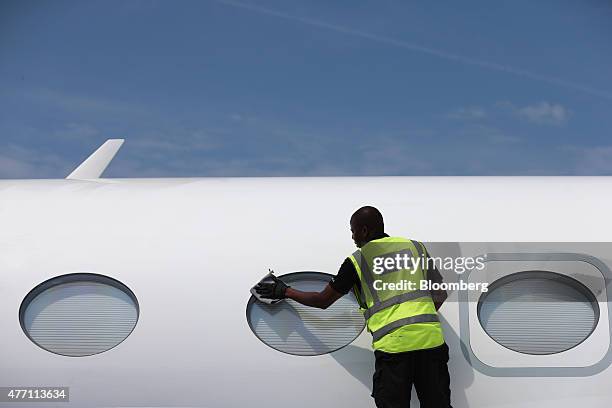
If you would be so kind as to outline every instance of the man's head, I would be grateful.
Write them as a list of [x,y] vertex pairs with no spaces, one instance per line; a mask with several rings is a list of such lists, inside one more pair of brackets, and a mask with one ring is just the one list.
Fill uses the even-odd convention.
[[356,246],[360,248],[374,238],[371,237],[377,236],[384,233],[384,224],[382,215],[376,207],[369,206],[365,206],[360,208],[351,216],[350,223],[353,241],[355,242]]

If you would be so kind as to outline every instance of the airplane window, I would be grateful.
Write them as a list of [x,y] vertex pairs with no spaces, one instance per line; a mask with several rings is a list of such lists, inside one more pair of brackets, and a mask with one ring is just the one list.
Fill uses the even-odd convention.
[[139,307],[135,296],[132,291],[120,282],[102,275],[86,273],[74,273],[53,278],[42,283],[33,289],[23,300],[19,313],[21,326],[28,338],[45,350],[65,356],[88,356],[106,351],[118,345],[132,332],[138,319]]
[[[290,299],[286,299],[274,305],[264,304],[258,301],[252,295],[247,305],[247,317],[250,328],[261,341],[276,350],[290,354],[308,356],[319,355],[335,351],[351,343],[363,330],[365,326],[365,321],[353,294],[349,293],[339,299],[327,309],[320,309],[304,306]],[[298,272],[279,276],[285,283],[299,290],[308,291],[321,291],[331,279],[332,275],[318,272]]]
[[527,271],[510,274],[490,284],[489,291],[481,296],[477,307],[478,317],[482,327],[490,337],[502,346],[521,353],[539,355],[560,353],[576,346],[586,339],[596,327],[599,317],[599,306],[593,293],[580,282],[568,276],[546,271]]

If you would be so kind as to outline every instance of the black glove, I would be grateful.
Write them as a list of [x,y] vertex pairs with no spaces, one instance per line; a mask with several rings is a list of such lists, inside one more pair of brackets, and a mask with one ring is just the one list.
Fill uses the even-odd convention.
[[258,283],[255,287],[255,291],[263,298],[274,299],[283,299],[287,296],[285,294],[288,287],[285,283],[272,274],[271,276]]

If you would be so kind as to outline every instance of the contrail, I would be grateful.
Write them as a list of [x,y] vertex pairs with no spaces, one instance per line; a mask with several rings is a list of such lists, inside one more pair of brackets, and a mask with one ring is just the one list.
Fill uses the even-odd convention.
[[259,13],[302,23],[308,25],[326,29],[345,34],[359,37],[405,49],[422,53],[453,61],[494,70],[509,73],[518,76],[559,86],[607,99],[612,101],[612,93],[604,90],[600,90],[559,78],[552,77],[517,68],[492,62],[467,57],[432,48],[422,46],[401,40],[349,28],[315,20],[296,16],[275,10],[252,5],[230,0],[212,0],[218,3],[249,10]]

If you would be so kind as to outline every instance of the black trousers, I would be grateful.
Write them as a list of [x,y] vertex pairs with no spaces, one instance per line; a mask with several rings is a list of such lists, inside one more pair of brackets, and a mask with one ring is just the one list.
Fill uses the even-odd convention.
[[398,353],[387,353],[380,351],[375,351],[375,372],[373,378],[373,390],[372,395],[378,408],[408,408],[410,405],[411,391],[414,384],[421,408],[452,408],[450,402],[450,378],[447,365],[449,357],[449,349],[445,343],[435,348]]

